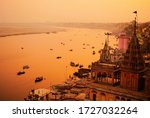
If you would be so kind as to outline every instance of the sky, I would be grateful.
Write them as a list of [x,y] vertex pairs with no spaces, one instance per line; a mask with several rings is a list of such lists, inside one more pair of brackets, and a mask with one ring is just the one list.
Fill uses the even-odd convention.
[[150,9],[149,4],[150,6],[150,0],[0,0],[0,22],[52,22],[106,22],[104,23],[111,22],[129,22],[133,20],[134,16],[133,11],[137,10],[138,12],[138,18],[139,22],[145,22],[150,21],[150,15],[149,13]]

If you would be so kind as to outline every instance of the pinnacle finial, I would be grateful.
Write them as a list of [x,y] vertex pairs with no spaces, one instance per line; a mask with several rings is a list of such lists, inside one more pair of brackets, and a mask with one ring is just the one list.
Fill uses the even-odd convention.
[[137,23],[137,11],[132,12],[135,14],[135,18],[134,25],[134,35],[136,35]]
[[105,43],[107,43],[108,45],[109,41],[109,36],[112,34],[108,32],[105,33],[105,34],[107,37]]

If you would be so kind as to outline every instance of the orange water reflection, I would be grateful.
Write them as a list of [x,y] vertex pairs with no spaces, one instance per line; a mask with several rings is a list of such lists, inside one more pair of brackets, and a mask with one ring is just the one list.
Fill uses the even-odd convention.
[[[85,68],[94,61],[99,60],[99,55],[98,51],[102,48],[105,37],[104,33],[107,31],[99,29],[73,29],[69,28],[64,32],[45,34],[22,35],[18,36],[2,37],[0,39],[0,100],[23,100],[31,89],[42,88],[46,88],[53,84],[61,83],[70,75],[78,69],[76,68],[70,67],[70,60],[76,63],[83,64]],[[29,64],[30,68],[25,70],[26,74],[18,76],[16,72],[23,70],[22,67]],[[37,76],[42,76],[47,79],[39,83],[35,83],[34,81]],[[110,44],[113,45],[115,41],[115,37],[110,37]],[[61,56],[61,59],[56,59],[57,56]],[[92,53],[94,50],[96,53],[94,56]],[[92,49],[93,45],[96,48]],[[65,44],[63,46],[61,42]],[[72,49],[72,51],[68,50]],[[23,49],[20,48],[23,47]]]

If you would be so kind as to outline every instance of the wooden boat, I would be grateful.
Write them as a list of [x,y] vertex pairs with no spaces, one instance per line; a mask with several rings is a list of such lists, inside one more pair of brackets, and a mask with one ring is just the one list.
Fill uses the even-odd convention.
[[75,66],[75,63],[74,62],[70,62],[70,66]]
[[35,82],[36,84],[36,82],[40,82],[44,79],[42,75],[41,77],[36,77]]
[[24,65],[23,68],[24,69],[28,69],[31,68],[27,65]]
[[25,72],[24,71],[20,71],[16,74],[19,75],[25,74]]
[[83,66],[84,65],[79,65],[79,68],[82,68]]
[[59,56],[55,58],[60,59],[63,58]]

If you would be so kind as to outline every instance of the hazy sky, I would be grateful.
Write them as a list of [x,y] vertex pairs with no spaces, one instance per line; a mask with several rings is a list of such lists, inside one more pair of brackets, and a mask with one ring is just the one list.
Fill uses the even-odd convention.
[[0,22],[48,22],[46,21],[53,22],[128,22],[132,20],[134,16],[135,15],[131,13],[135,10],[139,11],[138,12],[138,18],[140,22],[150,21],[150,0],[0,0]]

